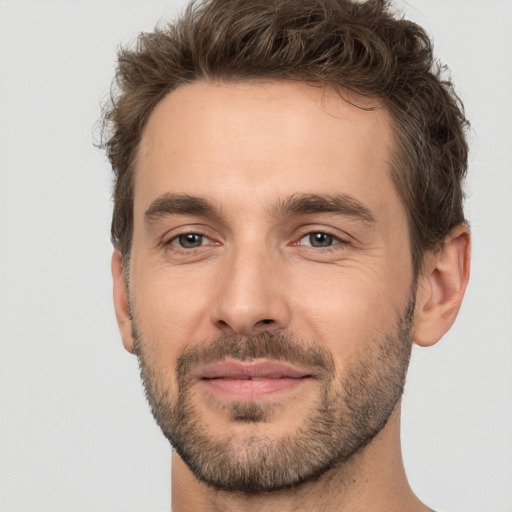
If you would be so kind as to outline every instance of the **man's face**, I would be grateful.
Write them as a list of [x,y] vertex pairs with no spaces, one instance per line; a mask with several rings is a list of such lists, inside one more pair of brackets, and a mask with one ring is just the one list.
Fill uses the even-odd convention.
[[[382,429],[401,396],[410,351],[414,288],[406,217],[389,175],[393,144],[391,127],[383,109],[366,111],[351,105],[330,90],[294,83],[275,82],[263,84],[190,84],[171,93],[156,106],[145,129],[138,154],[135,178],[133,241],[129,274],[129,296],[132,316],[134,344],[155,418],[182,458],[200,479],[219,488],[257,493],[290,486],[314,478],[334,465],[348,461]],[[363,99],[351,97],[351,101],[368,106]]]

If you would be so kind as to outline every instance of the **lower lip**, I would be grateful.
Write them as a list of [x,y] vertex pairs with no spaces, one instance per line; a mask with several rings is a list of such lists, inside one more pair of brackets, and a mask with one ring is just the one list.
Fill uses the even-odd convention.
[[212,393],[234,399],[254,400],[291,391],[304,384],[312,380],[309,376],[302,378],[289,378],[267,379],[256,380],[224,379],[205,379],[201,380],[204,386]]

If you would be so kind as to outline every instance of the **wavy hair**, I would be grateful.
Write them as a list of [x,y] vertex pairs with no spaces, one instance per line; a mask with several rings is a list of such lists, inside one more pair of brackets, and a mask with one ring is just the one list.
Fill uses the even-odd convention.
[[413,266],[418,273],[425,252],[439,249],[450,229],[464,222],[462,186],[467,167],[468,149],[465,134],[468,125],[461,102],[455,93],[445,68],[434,59],[431,40],[422,28],[398,15],[387,0],[205,0],[193,2],[175,22],[158,27],[152,32],[140,34],[134,47],[122,48],[118,54],[118,62],[110,100],[103,113],[102,146],[106,151],[115,175],[113,198],[114,204],[111,232],[114,245],[127,258],[130,252],[133,226],[133,178],[137,151],[144,128],[152,111],[161,99],[179,86],[200,80],[211,81],[291,80],[331,86],[341,92],[350,91],[379,101],[391,115],[396,142],[395,155],[390,173],[408,216]]

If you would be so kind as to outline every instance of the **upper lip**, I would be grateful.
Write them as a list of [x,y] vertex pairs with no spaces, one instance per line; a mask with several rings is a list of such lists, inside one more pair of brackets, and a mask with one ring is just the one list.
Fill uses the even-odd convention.
[[267,379],[290,378],[297,379],[312,376],[309,372],[286,363],[265,360],[247,361],[226,360],[201,367],[194,375],[199,379],[231,379],[235,380],[260,379]]

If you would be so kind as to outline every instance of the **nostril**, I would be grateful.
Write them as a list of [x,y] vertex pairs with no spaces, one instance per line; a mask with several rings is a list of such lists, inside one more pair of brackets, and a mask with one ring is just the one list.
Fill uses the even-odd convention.
[[273,320],[271,319],[264,319],[259,322],[266,325],[273,323]]

